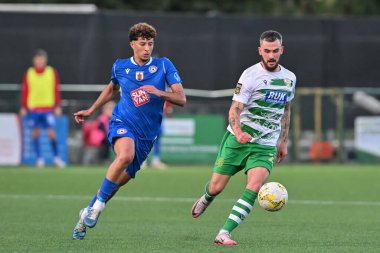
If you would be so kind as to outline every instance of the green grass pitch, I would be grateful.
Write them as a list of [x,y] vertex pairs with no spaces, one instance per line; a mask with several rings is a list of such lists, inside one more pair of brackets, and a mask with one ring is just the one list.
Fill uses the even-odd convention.
[[283,210],[273,213],[265,211],[256,203],[252,212],[242,224],[232,233],[239,246],[219,246],[213,244],[213,239],[228,215],[232,206],[244,189],[245,175],[241,173],[233,177],[226,189],[200,218],[196,219],[191,218],[190,209],[193,203],[201,194],[205,183],[211,175],[211,168],[203,166],[174,166],[165,172],[149,169],[138,172],[137,178],[124,187],[108,205],[102,214],[96,227],[88,230],[86,239],[82,241],[73,240],[71,236],[80,209],[88,204],[101,182],[105,174],[105,167],[70,167],[64,170],[53,168],[38,169],[26,167],[22,168],[0,168],[0,252],[178,252],[312,252],[380,252],[380,168],[377,164],[372,166],[346,165],[277,165],[268,181],[278,181],[287,188],[290,200]]

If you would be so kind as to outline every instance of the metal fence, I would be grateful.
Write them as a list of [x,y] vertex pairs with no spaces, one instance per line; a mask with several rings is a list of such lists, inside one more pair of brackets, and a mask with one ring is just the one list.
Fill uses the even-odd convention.
[[[354,139],[354,121],[359,116],[380,114],[380,106],[379,113],[368,108],[368,97],[375,99],[380,99],[380,88],[296,88],[296,95],[292,109],[292,120],[290,129],[289,148],[290,153],[287,162],[321,162],[325,161],[340,162],[356,162]],[[188,103],[185,108],[174,107],[174,115],[188,114],[199,115],[206,114],[221,115],[226,119],[224,123],[227,127],[227,116],[231,101],[233,90],[229,89],[212,91],[208,90],[186,89],[185,91],[188,97]],[[89,107],[98,96],[105,86],[97,84],[90,85],[76,84],[61,84],[61,91],[63,114],[71,115],[78,110]],[[18,112],[19,108],[20,84],[0,84],[0,112]],[[80,132],[81,126],[76,124],[71,117],[70,122],[70,142],[80,147]],[[332,148],[331,158],[318,153],[318,144],[325,142],[329,142]],[[358,92],[365,93],[367,97],[355,100],[355,96]],[[317,145],[317,153],[312,158],[311,150],[313,146]]]

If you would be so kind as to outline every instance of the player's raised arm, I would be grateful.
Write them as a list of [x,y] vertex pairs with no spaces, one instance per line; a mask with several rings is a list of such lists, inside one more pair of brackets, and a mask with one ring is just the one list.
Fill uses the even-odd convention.
[[97,99],[90,108],[86,110],[82,110],[75,113],[74,114],[75,121],[78,123],[81,123],[85,121],[85,117],[86,117],[90,116],[93,112],[102,106],[113,98],[119,89],[119,85],[116,85],[111,81],[105,88],[101,93]]

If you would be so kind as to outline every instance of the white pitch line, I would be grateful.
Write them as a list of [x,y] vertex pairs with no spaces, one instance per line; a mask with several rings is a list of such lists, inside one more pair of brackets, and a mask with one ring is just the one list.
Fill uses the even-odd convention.
[[[94,196],[84,195],[35,195],[13,194],[0,194],[0,199],[35,199],[58,200],[89,200]],[[363,206],[380,206],[380,201],[347,201],[313,200],[289,200],[289,204],[314,205],[340,205]],[[124,201],[147,202],[165,202],[190,203],[194,202],[197,198],[173,197],[142,197],[138,196],[134,197],[127,197],[119,196],[112,199],[115,201]],[[237,199],[224,199],[220,198],[216,200],[219,202],[233,202]]]

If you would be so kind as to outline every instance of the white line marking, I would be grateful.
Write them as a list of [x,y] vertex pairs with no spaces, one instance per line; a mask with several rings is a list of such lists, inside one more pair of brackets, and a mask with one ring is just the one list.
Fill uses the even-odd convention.
[[[94,196],[86,195],[35,195],[13,194],[0,194],[0,199],[35,199],[58,200],[89,200]],[[315,205],[340,205],[363,206],[380,206],[380,201],[347,201],[313,200],[289,200],[288,204]],[[140,196],[132,197],[128,197],[118,196],[112,199],[115,201],[125,201],[148,202],[164,202],[191,203],[196,201],[196,198],[176,197],[138,197]],[[237,200],[233,199],[223,199],[221,198],[216,200],[219,202],[233,202]]]

